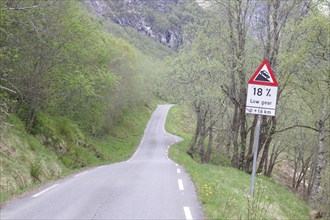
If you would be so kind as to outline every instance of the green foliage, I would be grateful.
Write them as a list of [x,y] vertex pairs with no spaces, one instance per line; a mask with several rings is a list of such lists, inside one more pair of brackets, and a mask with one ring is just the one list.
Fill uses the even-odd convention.
[[146,83],[147,75],[153,72],[155,63],[125,40],[117,38],[103,29],[102,22],[89,16],[79,1],[21,0],[6,1],[0,0],[0,41],[0,112],[1,137],[0,141],[1,171],[1,202],[30,187],[82,167],[122,160],[129,157],[138,143],[150,114],[143,106],[148,104],[151,98],[150,92],[151,88],[150,82]]
[[[309,187],[305,187],[301,184],[298,191],[307,195],[315,175],[315,166],[320,170],[325,169],[322,175],[328,172],[329,132],[329,105],[330,101],[329,58],[329,20],[328,9],[321,11],[315,8],[307,9],[303,3],[264,1],[266,2],[225,1],[217,3],[210,1],[211,6],[205,10],[205,15],[186,27],[184,35],[186,40],[184,45],[177,56],[165,60],[166,69],[162,79],[165,83],[161,95],[172,102],[188,104],[191,110],[195,111],[196,131],[187,133],[200,133],[206,127],[207,132],[213,128],[216,150],[212,149],[212,161],[222,158],[216,164],[228,164],[228,157],[235,163],[235,157],[241,163],[246,171],[250,172],[250,157],[252,150],[254,126],[251,116],[246,116],[245,111],[247,76],[255,71],[258,62],[263,59],[262,54],[271,61],[273,70],[279,82],[276,117],[264,117],[262,124],[260,141],[261,145],[259,167],[259,171],[271,171],[274,165],[277,174],[283,172],[282,167],[276,165],[280,160],[289,166],[294,167],[295,161],[299,173],[302,168],[310,167],[303,178]],[[190,146],[198,146],[194,149],[189,147],[189,152],[196,160],[200,159],[197,154],[207,145],[207,141],[202,144],[206,136],[210,137],[209,133],[204,133],[197,138],[193,135]],[[263,27],[256,27],[254,20],[250,23],[243,19],[255,16],[252,11],[260,15],[259,24]],[[286,183],[294,178],[290,170],[288,175],[275,175],[278,180]],[[321,195],[320,200],[324,201],[329,195]],[[212,128],[212,120],[216,120],[216,124]],[[268,10],[260,12],[260,7]],[[245,15],[241,17],[242,11],[243,7]],[[286,14],[286,18],[282,19],[281,15]],[[276,157],[278,161],[270,161]],[[316,1],[312,5],[320,3]]]
[[35,124],[32,134],[36,136],[40,141],[44,145],[56,153],[66,167],[72,169],[84,167],[99,163],[103,161],[101,157],[102,153],[98,152],[95,147],[87,143],[85,135],[81,132],[77,125],[75,125],[73,121],[68,118],[62,117],[51,117],[44,114],[38,113]]
[[[269,209],[269,204],[266,203],[269,202],[269,198],[268,196],[264,196],[268,193],[265,191],[266,187],[258,186],[256,187],[256,191],[253,198],[249,197],[247,199],[247,219],[264,219],[266,215],[267,217],[267,212]],[[261,183],[259,182],[258,182],[259,184]]]
[[309,209],[307,204],[282,186],[265,177],[261,176],[257,177],[255,198],[253,201],[249,199],[248,192],[250,184],[250,176],[246,173],[230,167],[200,164],[195,161],[186,153],[187,151],[191,134],[187,133],[187,127],[191,126],[190,122],[180,116],[185,115],[180,107],[170,108],[166,126],[167,131],[177,134],[186,139],[170,148],[169,155],[177,162],[183,164],[185,168],[190,175],[197,189],[197,193],[203,206],[206,218],[217,219],[309,219],[308,213]]
[[104,25],[106,30],[113,35],[118,38],[124,39],[135,47],[142,53],[146,56],[147,56],[154,59],[152,60],[156,60],[161,59],[167,56],[170,56],[174,54],[174,51],[166,46],[161,44],[155,40],[147,36],[143,33],[139,32],[134,29],[130,27],[123,27],[109,20],[105,20]]
[[42,169],[40,165],[40,162],[35,161],[35,162],[30,163],[30,174],[34,181],[40,181],[40,177],[42,173]]
[[0,135],[0,156],[1,164],[0,168],[1,172],[0,185],[0,201],[1,203],[17,194],[29,189],[36,184],[40,184],[46,180],[53,179],[59,177],[63,171],[65,171],[64,167],[58,161],[56,154],[43,146],[38,139],[31,135],[26,133],[24,124],[20,119],[13,115],[9,115],[8,122],[12,126],[6,126]]
[[106,164],[122,161],[129,158],[133,153],[138,145],[154,107],[139,106],[134,109],[127,109],[121,119],[113,127],[109,135],[99,138],[91,137],[81,131],[75,122],[65,117],[54,117],[46,114],[38,113],[35,126],[30,134],[26,132],[24,123],[14,115],[10,115],[8,123],[13,124],[0,132],[0,158],[1,164],[0,169],[1,173],[0,184],[0,204],[23,192],[46,182],[60,177],[76,171],[79,169],[97,165]]
[[[82,129],[95,136],[106,135],[121,113],[123,109],[132,107],[138,104],[148,102],[148,98],[140,93],[143,83],[143,77],[149,73],[136,67],[148,64],[130,43],[124,40],[116,38],[103,30],[102,23],[88,15],[79,2],[75,1],[12,1],[12,3],[2,2],[1,19],[2,40],[1,49],[1,86],[8,88],[0,94],[1,100],[7,99],[2,106],[7,106],[6,112],[10,110],[16,112],[26,124],[28,130],[32,130],[38,112],[42,111],[48,114],[65,116],[77,122]],[[149,92],[146,88],[143,92]],[[17,102],[9,102],[13,99]]]
[[[283,124],[289,125],[289,123],[301,125],[302,124],[316,130],[296,129],[288,134],[279,136],[286,141],[292,150],[288,151],[291,157],[298,147],[304,156],[313,155],[312,164],[313,169],[309,169],[307,173],[308,183],[310,189],[309,194],[311,201],[311,205],[322,212],[325,217],[330,216],[327,206],[330,203],[328,191],[323,191],[321,185],[326,184],[329,167],[327,163],[329,155],[329,139],[325,133],[330,134],[325,130],[329,130],[329,116],[330,90],[329,57],[330,46],[329,41],[330,30],[329,15],[318,10],[314,10],[297,22],[291,22],[287,29],[293,36],[285,35],[284,40],[290,42],[285,46],[281,52],[280,61],[283,67],[290,75],[290,94],[284,94],[292,96],[287,99],[291,106],[284,107],[291,110],[287,112],[287,119]],[[299,114],[294,113],[299,108]],[[292,136],[295,136],[295,141],[292,141]],[[323,192],[318,194],[316,189]],[[299,168],[303,166],[303,164],[299,164]],[[317,172],[315,167],[318,168]]]
[[96,147],[97,150],[101,152],[108,161],[113,162],[117,162],[125,160],[129,158],[133,154],[137,147],[142,136],[147,122],[150,116],[154,109],[154,104],[150,107],[138,107],[133,109],[129,109],[122,115],[121,120],[117,121],[116,125],[110,130],[110,136],[105,137],[96,139],[97,138],[93,138],[89,141]]

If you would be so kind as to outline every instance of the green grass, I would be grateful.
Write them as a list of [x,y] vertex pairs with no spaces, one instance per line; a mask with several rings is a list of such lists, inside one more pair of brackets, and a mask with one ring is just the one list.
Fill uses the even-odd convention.
[[150,109],[146,108],[144,111],[138,110],[130,110],[127,112],[125,112],[120,123],[116,125],[114,129],[111,131],[111,135],[104,137],[100,139],[91,139],[91,143],[95,145],[97,149],[101,151],[102,153],[107,159],[106,163],[110,163],[122,161],[130,158],[135,151],[140,141],[147,123],[154,109]]
[[33,136],[26,133],[23,123],[15,116],[11,115],[8,122],[15,126],[10,126],[5,129],[1,128],[3,132],[0,135],[0,169],[1,173],[0,184],[0,203],[1,203],[23,192],[28,190],[45,181],[60,177],[60,175],[66,171],[65,167],[60,163],[55,153],[46,148]]
[[84,134],[74,122],[65,117],[56,117],[43,114],[39,114],[37,120],[37,124],[33,130],[32,134],[28,134],[25,130],[24,124],[14,115],[9,116],[9,123],[13,125],[1,129],[0,136],[0,169],[1,173],[0,184],[0,204],[36,187],[47,182],[54,180],[86,168],[98,165],[108,164],[128,159],[134,152],[139,143],[151,114],[153,112],[155,104],[150,107],[142,106],[124,111],[121,119],[114,125],[112,130],[107,136],[100,138],[94,138]]
[[307,204],[284,187],[263,176],[258,176],[255,186],[255,195],[253,200],[249,199],[250,175],[246,173],[230,167],[204,164],[200,164],[193,160],[186,152],[188,148],[191,137],[192,125],[192,117],[188,116],[180,107],[174,105],[169,112],[166,125],[167,131],[183,137],[183,141],[170,148],[169,154],[172,159],[183,165],[191,177],[196,187],[197,193],[207,218],[216,219],[309,219],[309,209]]

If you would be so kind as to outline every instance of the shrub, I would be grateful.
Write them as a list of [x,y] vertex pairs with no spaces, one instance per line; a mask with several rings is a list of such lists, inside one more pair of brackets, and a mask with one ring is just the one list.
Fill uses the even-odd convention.
[[40,183],[40,177],[42,173],[42,169],[40,164],[41,163],[36,161],[32,163],[30,163],[30,175],[33,179],[35,181],[39,181]]

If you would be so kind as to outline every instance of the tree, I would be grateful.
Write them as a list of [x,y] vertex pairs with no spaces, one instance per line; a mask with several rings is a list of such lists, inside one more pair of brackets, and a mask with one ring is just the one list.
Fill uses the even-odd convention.
[[[278,61],[280,50],[288,43],[282,40],[287,22],[293,20],[299,20],[299,15],[304,15],[306,12],[305,7],[305,3],[301,1],[275,1],[269,1],[265,2],[263,0],[257,9],[261,16],[257,17],[254,26],[254,32],[261,44],[263,57],[267,58],[280,84],[277,96],[277,108],[281,109],[281,99],[283,93],[287,87],[291,76],[285,71]],[[261,131],[259,141],[259,146],[260,146],[258,154],[261,153],[258,168],[258,172],[264,171],[264,174],[270,176],[272,169],[267,169],[272,167],[276,163],[277,153],[273,152],[272,164],[268,164],[270,160],[269,155],[271,144],[276,133],[276,129],[278,125],[278,116],[270,117],[263,116],[261,122]],[[250,135],[250,144],[244,167],[244,170],[249,172],[252,160],[252,144],[254,141],[254,131],[257,120],[257,116],[255,116],[253,120]],[[283,152],[278,149],[278,153]],[[291,35],[290,33],[284,33],[286,34]]]
[[246,121],[245,108],[247,90],[246,85],[246,73],[247,69],[246,67],[247,57],[246,52],[247,48],[247,37],[252,19],[251,20],[254,8],[251,1],[216,1],[220,7],[218,10],[226,14],[225,21],[226,27],[223,31],[228,30],[228,35],[223,37],[227,44],[225,47],[228,53],[226,57],[227,67],[230,72],[231,83],[226,85],[223,84],[221,87],[223,91],[230,99],[234,107],[234,112],[231,125],[232,131],[231,136],[231,140],[233,147],[232,165],[237,168],[242,169],[246,151],[247,125]]
[[[171,60],[168,64],[169,69],[168,71],[165,89],[170,91],[171,96],[175,95],[175,102],[184,102],[189,104],[195,112],[196,118],[196,124],[195,131],[188,154],[204,163],[209,163],[214,135],[214,127],[219,118],[220,113],[223,108],[223,102],[222,104],[223,94],[218,89],[219,82],[225,81],[225,74],[221,70],[222,63],[219,63],[217,59],[220,49],[219,41],[214,41],[214,35],[211,23],[206,23],[204,26],[200,27],[194,39],[190,39],[190,43],[181,51],[178,57]],[[208,136],[208,145],[205,151],[205,144]]]
[[86,15],[79,2],[75,1],[3,1],[1,5],[1,22],[0,27],[2,32],[1,39],[1,83],[1,88],[6,89],[6,95],[1,94],[2,100],[7,97],[16,102],[10,107],[25,121],[28,130],[32,130],[38,112],[42,111],[49,114],[65,115],[77,121],[83,120],[83,124],[94,136],[108,131],[111,124],[115,122],[124,109],[130,107],[140,99],[135,98],[139,95],[137,85],[142,82],[137,80],[138,76],[136,69],[136,52],[133,46],[122,40],[117,39],[102,30],[102,26],[93,18]]
[[320,13],[322,12],[315,10],[303,19],[299,25],[294,28],[294,32],[295,36],[300,36],[292,44],[290,48],[291,52],[287,51],[282,59],[286,59],[286,65],[289,62],[295,66],[290,69],[296,78],[297,82],[297,88],[299,88],[301,94],[306,97],[305,101],[313,110],[314,116],[318,118],[316,123],[307,128],[314,130],[318,133],[318,143],[314,159],[315,165],[315,170],[312,185],[311,195],[310,199],[312,207],[315,207],[321,182],[322,171],[324,170],[326,161],[326,143],[329,130],[329,97],[330,85],[329,62],[329,52],[330,48],[328,39],[330,32],[328,15]]

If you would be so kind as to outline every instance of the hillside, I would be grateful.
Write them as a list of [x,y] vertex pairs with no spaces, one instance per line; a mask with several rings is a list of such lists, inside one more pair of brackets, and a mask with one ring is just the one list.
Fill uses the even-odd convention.
[[67,118],[61,117],[55,117],[39,114],[36,125],[32,135],[26,132],[23,122],[14,115],[9,116],[8,121],[12,126],[2,126],[0,136],[0,157],[1,161],[0,168],[1,173],[0,184],[0,204],[4,204],[8,200],[41,185],[68,175],[77,171],[83,169],[93,166],[107,164],[127,160],[134,152],[139,143],[148,120],[153,110],[148,108],[136,108],[138,109],[128,111],[122,115],[123,119],[114,126],[112,130],[108,135],[101,138],[95,138],[91,137],[80,129],[77,124]]
[[97,18],[91,16],[84,5],[77,1],[0,1],[1,12],[0,19],[1,36],[0,61],[0,165],[1,172],[0,185],[0,204],[24,192],[48,182],[85,168],[125,160],[131,156],[139,142],[151,113],[155,107],[151,81],[155,75],[154,66],[158,62],[151,62],[149,55],[144,54],[131,43],[108,32]]
[[185,25],[191,22],[193,22],[200,9],[197,3],[191,0],[157,0],[153,1],[147,0],[126,1],[106,0],[89,0],[88,2],[90,7],[99,15],[105,19],[110,20],[115,23],[118,24],[126,30],[130,27],[161,44],[165,45],[170,48],[177,50],[183,45],[183,30]]
[[[196,186],[199,199],[203,206],[204,213],[206,214],[206,218],[215,219],[306,219],[310,219],[308,205],[300,198],[282,185],[262,175],[259,175],[255,184],[255,195],[253,199],[249,195],[249,191],[251,176],[246,173],[230,167],[230,161],[222,155],[214,152],[216,154],[213,159],[213,164],[201,164],[192,159],[187,153],[192,135],[192,120],[187,109],[181,106],[175,106],[170,110],[166,125],[167,131],[180,136],[185,139],[170,148],[170,155],[173,160],[184,165],[187,171],[190,175]],[[217,161],[217,165],[214,165],[215,161]]]

